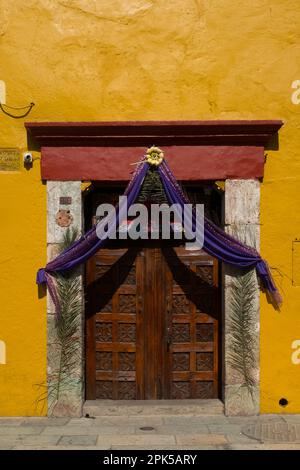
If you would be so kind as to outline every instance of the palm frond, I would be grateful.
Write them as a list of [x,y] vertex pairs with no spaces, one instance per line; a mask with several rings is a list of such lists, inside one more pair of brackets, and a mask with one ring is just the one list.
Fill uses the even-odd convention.
[[79,231],[78,228],[74,227],[68,227],[66,231],[63,235],[63,238],[61,243],[60,244],[59,251],[62,252],[66,250],[68,248],[75,242],[79,235]]
[[230,336],[231,347],[228,356],[228,363],[232,368],[241,374],[243,382],[242,385],[248,388],[250,392],[255,384],[254,372],[256,367],[256,357],[255,353],[256,349],[255,339],[253,335],[253,331],[255,327],[254,310],[256,302],[256,296],[257,288],[252,269],[251,271],[236,277],[231,287],[230,312],[230,317],[228,329]]
[[52,375],[51,385],[49,388],[48,400],[50,398],[57,402],[62,392],[68,390],[74,386],[79,357],[80,339],[78,336],[78,329],[80,325],[80,320],[82,308],[82,294],[80,278],[73,272],[65,276],[61,274],[56,276],[56,283],[58,296],[60,300],[60,315],[56,317],[56,330],[58,347],[60,351],[59,366],[57,371]]
[[[43,390],[36,402],[36,406],[42,406],[48,397],[49,411],[51,412],[63,392],[78,389],[78,384],[81,380],[77,376],[78,362],[80,358],[79,354],[81,341],[78,335],[82,308],[82,291],[80,278],[76,270],[64,274],[56,275],[55,279],[58,296],[60,300],[60,313],[55,320],[56,342],[56,347],[58,351],[58,365],[57,369],[51,372],[51,380],[46,384],[39,384],[39,387]],[[64,235],[60,248],[61,252],[68,248],[78,237],[78,230],[68,228]]]

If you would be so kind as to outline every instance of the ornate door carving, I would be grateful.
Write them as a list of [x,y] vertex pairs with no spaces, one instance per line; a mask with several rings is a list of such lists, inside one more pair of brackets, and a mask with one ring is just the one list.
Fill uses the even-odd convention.
[[140,254],[138,249],[130,248],[128,249],[107,249],[101,250],[89,261],[87,269],[87,294],[88,298],[86,332],[86,350],[87,354],[86,367],[86,395],[88,399],[137,399],[142,398],[143,392],[143,357],[142,350],[143,336],[141,316],[142,315],[143,271],[144,258]]
[[168,248],[163,251],[168,267],[167,271],[166,322],[168,353],[167,359],[168,367],[166,388],[168,397],[175,399],[202,398],[216,398],[218,394],[218,311],[218,268],[216,260],[202,252],[188,251],[182,247],[178,248]]
[[202,252],[187,251],[182,247],[161,246],[148,243],[147,247],[107,248],[98,252],[88,263],[87,276],[87,326],[86,330],[87,370],[87,399],[163,399],[212,398],[218,396],[218,292],[217,287],[218,271],[216,261]]

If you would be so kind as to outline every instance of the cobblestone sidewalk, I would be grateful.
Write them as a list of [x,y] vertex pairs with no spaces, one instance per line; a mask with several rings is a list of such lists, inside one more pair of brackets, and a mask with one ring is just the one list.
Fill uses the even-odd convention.
[[113,449],[145,449],[149,450],[174,449],[216,449],[220,450],[237,449],[295,449],[300,450],[300,415],[263,415],[254,418],[232,417],[228,418],[223,415],[205,415],[201,416],[185,415],[101,416],[93,418],[80,418],[76,419],[60,418],[0,418],[0,449],[100,449],[104,450]]

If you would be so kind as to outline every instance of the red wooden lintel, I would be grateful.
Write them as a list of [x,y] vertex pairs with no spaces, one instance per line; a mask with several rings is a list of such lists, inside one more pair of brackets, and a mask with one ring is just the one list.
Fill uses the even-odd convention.
[[243,121],[147,121],[117,122],[35,122],[26,124],[30,145],[42,147],[42,179],[71,180],[125,181],[129,179],[133,163],[143,155],[146,147],[154,144],[163,148],[170,165],[178,179],[185,181],[194,180],[236,178],[261,178],[263,174],[264,158],[264,149],[270,140],[278,131],[283,123],[278,120]]

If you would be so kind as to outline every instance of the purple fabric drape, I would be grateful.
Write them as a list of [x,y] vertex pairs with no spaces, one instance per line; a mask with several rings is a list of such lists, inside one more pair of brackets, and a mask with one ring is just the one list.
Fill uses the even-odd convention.
[[[57,311],[59,310],[59,300],[56,291],[55,284],[50,274],[63,272],[76,267],[84,263],[102,247],[111,234],[118,227],[120,214],[124,208],[121,205],[116,207],[116,219],[112,218],[111,224],[108,216],[100,222],[103,226],[107,225],[107,229],[105,238],[99,239],[97,235],[97,226],[95,226],[83,235],[79,240],[74,243],[67,249],[47,264],[45,268],[39,269],[36,280],[37,284],[47,283],[47,287]],[[127,204],[129,208],[134,202],[138,195],[146,173],[149,167],[148,162],[139,165],[132,179],[128,185],[124,193],[127,197]]]
[[[220,228],[204,217],[204,242],[203,249],[209,254],[226,263],[243,269],[252,268],[256,268],[257,273],[263,285],[277,304],[281,304],[281,297],[276,287],[266,261],[264,261],[256,250],[245,245],[226,233]],[[90,230],[70,247],[54,259],[47,264],[45,268],[39,270],[37,274],[37,284],[46,283],[50,294],[58,311],[59,309],[59,301],[51,274],[67,271],[85,262],[101,248],[109,237],[118,227],[123,208],[121,203],[116,209],[116,219],[109,219],[109,215],[99,223],[107,227],[104,238],[99,239],[97,235],[96,226]],[[189,203],[172,173],[166,161],[163,161],[158,168],[165,192],[170,204],[178,204],[183,210],[184,204]],[[150,165],[143,158],[124,193],[127,197],[127,203],[128,207],[134,203],[140,191],[145,176]],[[189,222],[194,232],[196,225],[195,212],[191,213]]]
[[[270,270],[266,261],[262,259],[259,253],[254,249],[240,242],[236,239],[228,234],[204,216],[204,239],[203,248],[206,252],[219,260],[236,267],[241,268],[255,268],[258,275],[261,280],[264,287],[270,294],[275,303],[279,305],[282,303],[282,299],[273,280]],[[183,210],[184,204],[189,202],[186,198],[170,169],[164,160],[159,168],[159,170],[165,191],[170,204],[178,204]],[[194,232],[196,227],[195,216],[195,211],[192,214],[192,220],[189,220]]]

